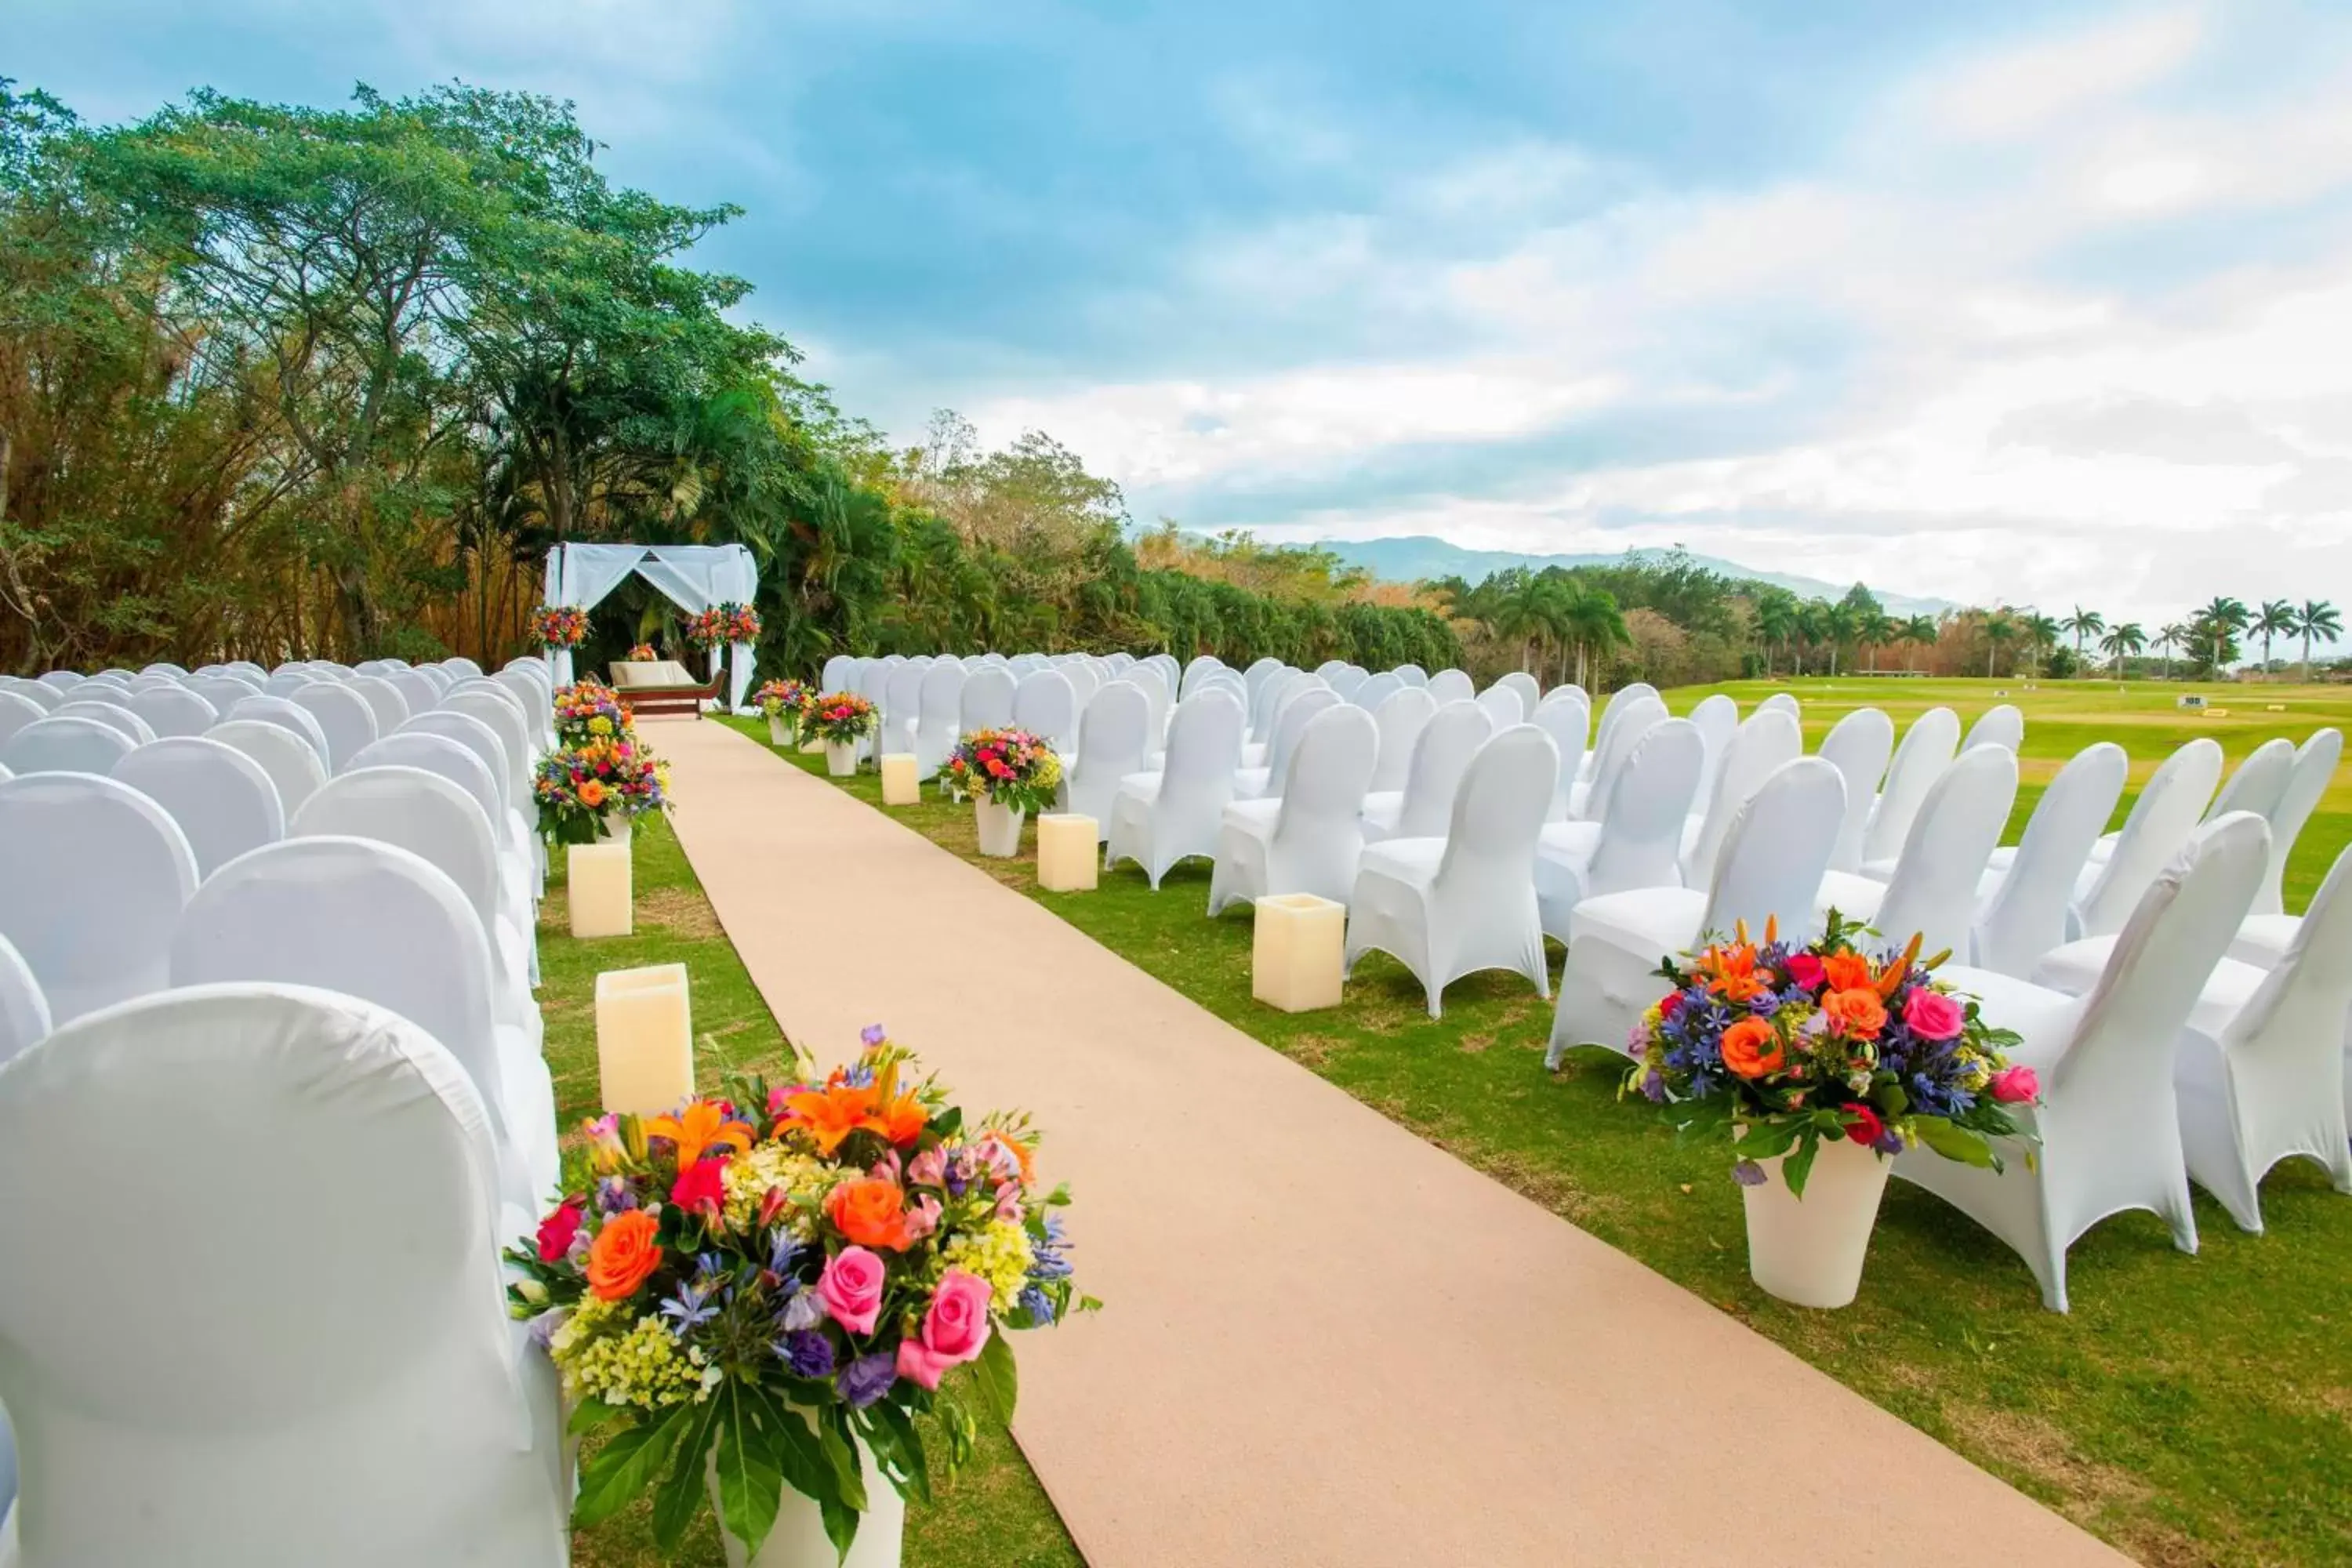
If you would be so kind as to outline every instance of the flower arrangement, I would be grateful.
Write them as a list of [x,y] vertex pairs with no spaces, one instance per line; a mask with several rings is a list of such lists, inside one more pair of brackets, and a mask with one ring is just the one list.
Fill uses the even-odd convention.
[[570,605],[541,605],[533,611],[530,620],[531,634],[541,647],[549,648],[573,648],[584,642],[588,632],[588,614],[583,607]]
[[793,679],[779,679],[763,683],[753,694],[753,705],[767,718],[796,725],[815,701],[815,694],[806,683]]
[[803,730],[814,738],[836,744],[847,743],[875,732],[879,727],[879,714],[872,701],[854,692],[834,692],[817,696],[804,713]]
[[962,737],[941,769],[948,786],[960,795],[982,797],[1015,811],[1038,812],[1053,806],[1063,772],[1057,756],[1044,740],[1022,730],[982,730]]
[[559,745],[569,747],[634,733],[633,718],[614,689],[592,679],[583,679],[556,690],[552,705]]
[[762,626],[756,611],[748,605],[730,603],[720,605],[720,609],[726,622],[727,641],[732,643],[756,644],[761,636]]
[[562,747],[542,758],[534,773],[534,791],[541,831],[557,844],[584,844],[595,841],[607,816],[614,813],[630,817],[667,807],[667,766],[639,744],[632,732],[593,739]]
[[697,647],[709,649],[732,643],[756,643],[761,636],[761,626],[758,615],[751,606],[733,602],[725,602],[714,607],[690,616],[686,622],[686,635]]
[[632,646],[626,657],[628,662],[650,662],[657,660],[659,656],[654,647],[648,643],[639,643]]
[[1785,1153],[1782,1173],[1790,1191],[1800,1197],[1822,1139],[1844,1137],[1885,1155],[1921,1146],[1969,1164],[1999,1168],[1990,1140],[2021,1131],[2011,1108],[2033,1102],[2041,1091],[2032,1068],[2009,1065],[2002,1052],[2021,1037],[1986,1025],[1976,1004],[1930,978],[1946,954],[1920,962],[1916,936],[1902,951],[1866,955],[1853,939],[1868,932],[1831,911],[1823,938],[1806,946],[1781,942],[1769,924],[1759,944],[1740,927],[1734,941],[1708,946],[1683,965],[1669,960],[1659,972],[1674,987],[1635,1026],[1628,1046],[1637,1058],[1620,1093],[1638,1093],[1662,1106],[1667,1121],[1684,1131],[1735,1128],[1739,1139],[1733,1176],[1744,1186],[1768,1179],[1759,1161]]
[[1099,1304],[1075,1294],[1058,1209],[1069,1195],[1038,1184],[1033,1155],[1037,1138],[1024,1116],[968,1117],[913,1057],[870,1026],[857,1060],[819,1078],[799,1062],[797,1081],[772,1088],[755,1078],[659,1118],[606,1117],[587,1124],[593,1176],[540,1224],[534,1247],[511,1249],[510,1310],[551,1356],[576,1413],[572,1429],[620,1428],[583,1463],[574,1522],[592,1525],[652,1489],[656,1542],[670,1550],[702,1507],[713,1451],[721,1524],[754,1552],[772,1523],[786,1483],[818,1504],[835,1549],[846,1555],[876,1478],[861,1469],[861,1447],[900,1493],[927,1498],[932,1463],[912,1418],[933,1414],[945,1432],[949,1472],[968,1458],[977,1424],[971,1398],[1009,1419],[1018,1386],[1005,1331],[1042,1327]]

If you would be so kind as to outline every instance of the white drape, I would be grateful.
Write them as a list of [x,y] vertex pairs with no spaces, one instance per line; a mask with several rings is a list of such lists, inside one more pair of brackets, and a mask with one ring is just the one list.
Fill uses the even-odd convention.
[[[739,544],[714,546],[645,546],[631,544],[569,543],[550,551],[543,603],[592,607],[635,571],[689,615],[728,602],[750,605],[756,596],[758,575],[749,550]],[[740,710],[751,681],[756,651],[751,644],[735,643],[724,651],[712,649],[709,669],[716,674],[724,659],[730,673],[728,707]],[[573,679],[570,649],[549,649],[548,658],[558,686]]]

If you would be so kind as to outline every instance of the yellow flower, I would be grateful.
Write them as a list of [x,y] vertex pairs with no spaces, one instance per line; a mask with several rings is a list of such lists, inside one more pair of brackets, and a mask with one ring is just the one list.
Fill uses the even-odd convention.
[[614,727],[610,719],[600,714],[590,720],[587,728],[591,733],[600,736],[609,736],[613,731]]
[[[775,1142],[758,1143],[751,1152],[729,1162],[722,1173],[726,1217],[730,1226],[748,1228],[753,1222],[768,1191],[776,1188],[819,1204],[835,1184],[858,1173],[838,1167]],[[814,1231],[814,1213],[796,1205],[787,1208],[780,1218],[795,1232],[805,1237]]]
[[619,1303],[586,1301],[550,1337],[550,1353],[562,1377],[567,1400],[575,1403],[592,1397],[654,1411],[703,1398],[717,1376],[717,1369],[708,1365],[700,1349],[684,1350],[656,1315],[646,1314],[626,1327]]
[[942,1254],[946,1266],[963,1269],[987,1281],[991,1287],[992,1310],[999,1313],[1011,1313],[1026,1279],[1034,1257],[1026,1228],[1018,1221],[994,1220],[978,1231],[956,1237],[949,1242]]

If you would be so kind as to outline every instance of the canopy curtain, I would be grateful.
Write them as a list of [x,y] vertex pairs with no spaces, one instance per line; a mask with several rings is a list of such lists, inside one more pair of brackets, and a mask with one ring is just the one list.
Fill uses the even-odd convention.
[[[752,559],[745,546],[645,546],[630,544],[568,543],[549,552],[544,604],[592,608],[634,572],[690,615],[730,602],[750,605],[756,597],[758,576]],[[749,643],[736,643],[724,649],[711,649],[709,671],[718,672],[723,660],[730,675],[727,707],[740,710],[752,679],[756,649]],[[546,655],[557,685],[569,684],[573,679],[572,649],[550,648]]]

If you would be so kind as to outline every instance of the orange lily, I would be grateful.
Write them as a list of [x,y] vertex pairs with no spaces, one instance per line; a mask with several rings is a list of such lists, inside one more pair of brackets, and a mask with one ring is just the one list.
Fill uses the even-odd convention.
[[643,1125],[646,1136],[667,1138],[675,1143],[679,1170],[688,1169],[709,1150],[723,1147],[730,1148],[738,1154],[747,1152],[756,1133],[747,1122],[729,1119],[718,1104],[705,1100],[689,1103],[678,1116],[663,1116],[647,1120]]
[[804,1090],[790,1097],[785,1103],[785,1116],[780,1126],[797,1125],[810,1132],[822,1154],[831,1155],[852,1132],[877,1125],[873,1115],[877,1097],[873,1086],[858,1087],[835,1082],[819,1090]]
[[1708,950],[1697,967],[1716,993],[1732,1003],[1750,1000],[1768,987],[1758,973],[1756,950],[1743,944],[1729,948],[1718,947]]

